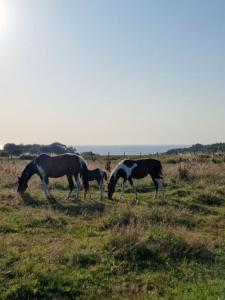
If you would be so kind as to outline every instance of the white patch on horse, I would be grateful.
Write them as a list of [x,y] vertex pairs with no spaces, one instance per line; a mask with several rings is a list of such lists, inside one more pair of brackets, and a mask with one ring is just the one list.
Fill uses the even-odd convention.
[[115,180],[117,172],[120,168],[122,164],[123,163],[119,163],[113,170],[112,172],[114,179]]
[[86,162],[85,161],[82,157],[78,157],[81,170],[82,170],[83,166]]
[[134,163],[133,166],[129,167],[127,166],[123,163],[119,165],[114,175],[114,179],[115,179],[117,172],[122,169],[123,170],[124,170],[126,174],[126,178],[128,179],[131,175],[134,168],[138,166],[136,165],[138,164]]
[[40,165],[36,164],[38,170],[43,179],[45,178],[45,174],[46,175],[44,170]]
[[36,164],[36,166],[42,178],[42,186],[44,191],[47,196],[48,196],[49,193],[47,184],[46,183],[45,179],[46,175],[44,170],[40,165]]

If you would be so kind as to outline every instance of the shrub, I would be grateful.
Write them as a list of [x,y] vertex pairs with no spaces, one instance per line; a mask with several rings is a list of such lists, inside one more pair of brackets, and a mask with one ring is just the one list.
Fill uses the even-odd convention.
[[214,159],[213,157],[211,161],[216,164],[221,163],[222,163],[222,160],[219,158],[215,158],[214,156]]
[[142,236],[142,230],[138,224],[129,224],[128,226],[118,227],[113,229],[109,240],[105,248],[114,256],[117,261],[123,262],[125,268],[133,270],[141,269],[148,267],[148,266],[155,267],[161,262],[159,257],[157,253],[152,251],[147,241]]
[[77,266],[82,268],[86,268],[92,265],[95,265],[100,260],[97,254],[95,253],[75,253],[72,259],[72,265]]
[[103,224],[102,229],[109,229],[114,227],[115,226],[117,227],[126,226],[132,223],[136,223],[137,219],[137,215],[136,217],[135,214],[129,210],[126,210],[128,209],[117,212],[115,212],[108,217],[108,218],[104,220]]
[[22,154],[24,155],[20,155],[19,159],[22,160],[31,160],[35,159],[36,156],[29,154]]
[[152,249],[156,252],[159,252],[164,259],[171,259],[175,261],[182,260],[182,259],[208,261],[212,259],[213,255],[205,246],[205,245],[197,241],[193,241],[189,243],[182,237],[171,233],[165,232],[167,233],[156,235],[150,236],[148,241],[152,245]]
[[206,192],[199,194],[196,199],[199,202],[206,205],[209,205],[214,206],[212,205],[218,206],[222,205],[224,202],[224,198],[218,196],[214,193]]
[[180,179],[183,180],[189,180],[190,176],[190,172],[188,168],[186,167],[188,166],[182,165],[184,166],[180,165],[178,168],[178,174]]

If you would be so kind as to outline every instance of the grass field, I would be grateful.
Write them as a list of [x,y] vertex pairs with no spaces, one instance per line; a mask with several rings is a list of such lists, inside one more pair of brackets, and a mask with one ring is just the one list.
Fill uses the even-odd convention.
[[[79,203],[75,199],[67,200],[67,183],[65,178],[50,181],[53,197],[48,201],[40,188],[40,179],[35,175],[29,183],[29,188],[23,200],[16,196],[16,179],[28,161],[12,160],[0,160],[0,299],[203,299],[225,299],[225,163],[223,157],[197,156],[160,156],[164,169],[165,199],[154,199],[154,189],[149,177],[135,182],[139,193],[139,205],[134,204],[134,198],[128,187],[124,199],[119,201],[120,184],[117,185],[117,190],[113,201],[106,199],[100,202],[97,185],[92,184],[92,200],[83,201],[83,194]],[[89,163],[92,167],[106,164],[104,160]]]

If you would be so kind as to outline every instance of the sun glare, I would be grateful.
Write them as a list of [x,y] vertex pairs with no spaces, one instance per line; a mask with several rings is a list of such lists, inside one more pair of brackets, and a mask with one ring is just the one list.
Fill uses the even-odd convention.
[[0,34],[4,33],[8,25],[9,21],[9,8],[7,2],[4,0],[0,0]]

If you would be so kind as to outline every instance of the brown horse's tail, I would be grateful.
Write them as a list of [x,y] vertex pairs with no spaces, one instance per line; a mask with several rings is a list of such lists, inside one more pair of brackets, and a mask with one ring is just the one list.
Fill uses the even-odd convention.
[[80,164],[81,172],[80,172],[83,184],[83,186],[86,193],[89,189],[88,174],[88,170],[87,165],[85,161],[85,160],[80,157]]

